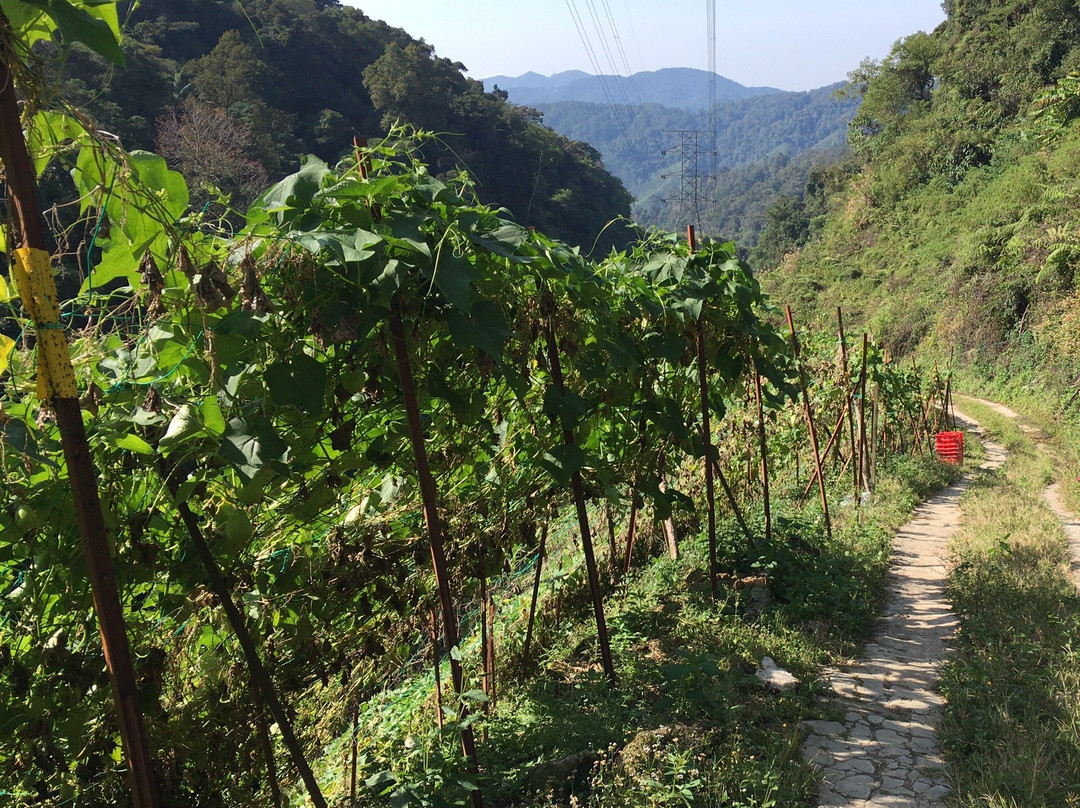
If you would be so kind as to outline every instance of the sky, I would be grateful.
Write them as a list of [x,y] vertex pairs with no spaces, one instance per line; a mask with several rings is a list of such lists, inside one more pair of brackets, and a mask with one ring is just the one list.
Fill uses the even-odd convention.
[[[470,76],[480,79],[498,75],[517,76],[530,71],[548,75],[567,70],[623,74],[672,67],[709,68],[708,0],[342,0],[432,45],[438,56],[464,63]],[[929,32],[945,19],[939,0],[716,0],[716,67],[718,74],[747,86],[766,86],[795,91],[813,89],[843,80],[865,58],[885,58],[896,40],[921,30]]]

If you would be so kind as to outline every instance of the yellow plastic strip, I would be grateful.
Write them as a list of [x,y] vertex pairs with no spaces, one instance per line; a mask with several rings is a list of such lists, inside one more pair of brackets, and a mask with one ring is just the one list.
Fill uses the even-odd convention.
[[60,307],[49,252],[27,247],[14,249],[15,261],[13,271],[23,304],[36,324],[38,361],[37,395],[40,399],[48,401],[54,398],[78,398],[77,386],[70,358],[69,346],[60,319]]

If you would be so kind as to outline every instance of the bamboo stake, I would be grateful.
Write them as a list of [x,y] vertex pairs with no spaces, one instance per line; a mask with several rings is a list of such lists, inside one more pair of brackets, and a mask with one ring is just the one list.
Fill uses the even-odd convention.
[[535,619],[547,538],[549,526],[549,521],[546,517],[541,532],[541,536],[536,563],[536,569],[534,579],[525,641],[522,654],[522,668],[523,672],[528,669],[531,644]]
[[815,473],[817,477],[827,536],[831,539],[832,535],[826,488],[822,468],[815,426],[808,391],[804,368],[800,360],[800,349],[791,309],[786,306],[786,315],[791,337],[793,352],[798,367],[805,414],[809,432],[815,465]]
[[442,696],[441,665],[438,643],[438,633],[434,607],[429,607],[429,635],[431,640],[436,706],[436,722],[438,730],[442,731],[444,722]]
[[605,513],[609,543],[610,563],[613,578],[617,582],[620,577],[621,569],[618,549],[616,541],[616,534],[613,507],[610,501],[605,501]]
[[628,574],[631,568],[632,556],[636,534],[636,530],[639,510],[642,504],[640,496],[635,490],[632,495],[631,507],[629,515],[623,567],[624,574]]
[[724,490],[730,506],[736,519],[749,543],[749,547],[753,547],[755,543],[754,538],[746,522],[732,490],[717,460],[713,458],[714,470],[717,478],[719,479]]
[[865,410],[867,366],[868,342],[868,336],[864,331],[863,338],[862,363],[860,375],[860,398],[858,412],[858,419],[859,434],[858,438],[859,452],[858,460],[859,464],[858,478],[860,490],[855,493],[858,498],[862,489],[868,490],[866,479],[867,458]]
[[[492,707],[493,681],[493,650],[491,646],[491,635],[489,630],[488,611],[489,596],[488,592],[486,570],[482,556],[483,552],[481,547],[481,558],[478,564],[478,574],[480,582],[480,611],[481,645],[483,652],[483,670],[481,680],[481,689],[487,700],[483,706],[483,710],[486,715],[490,715]],[[488,742],[486,722],[481,732],[481,742]]]
[[[575,470],[571,476],[571,485],[576,508],[592,598],[602,664],[610,685],[614,689],[617,685],[616,673],[613,662],[604,612],[603,601],[589,523],[587,507],[580,470]],[[549,320],[546,326],[546,336],[549,363],[553,381],[559,391],[565,393],[565,387],[553,323]],[[563,425],[563,439],[566,446],[575,446],[574,432]]]
[[[854,387],[847,397],[846,397],[836,424],[830,434],[830,436],[822,453],[822,457],[827,456],[844,425],[845,416],[847,415],[850,407],[851,399],[855,389]],[[805,486],[799,501],[799,507],[803,504],[808,496],[811,489],[817,481],[818,477],[816,471],[812,476],[811,480]],[[844,468],[846,471],[846,462]]]
[[718,596],[718,574],[715,496],[712,459],[713,455],[705,343],[703,324],[698,320],[696,331],[696,346],[702,417],[702,430],[706,461],[704,465],[708,522],[709,557],[711,593],[715,600]]
[[[678,537],[673,518],[671,515],[661,521],[662,532],[663,532],[669,556],[673,560],[679,560],[679,554]],[[665,474],[665,456],[661,454],[658,461],[658,471],[659,481],[658,486],[661,493],[667,492],[667,486]]]
[[[59,319],[59,302],[35,189],[35,173],[24,140],[12,72],[6,59],[0,59],[0,159],[3,163],[10,211],[18,232],[9,234],[8,244],[16,248],[11,269],[25,307],[36,323],[39,361],[38,396],[52,407],[60,435],[101,641],[110,683],[127,771],[127,780],[135,808],[157,808],[159,799],[123,611],[98,490],[97,477],[84,426],[66,335]],[[10,31],[10,21],[0,12],[0,28]]]
[[761,457],[761,478],[763,493],[763,500],[765,527],[765,540],[767,544],[771,544],[772,536],[770,496],[769,489],[768,457],[761,382],[761,378],[755,361],[754,366],[754,378],[758,423],[758,434]]
[[[837,313],[842,362],[842,372],[846,387],[849,382],[849,361],[846,343],[846,337],[843,320],[842,309],[837,306]],[[855,418],[854,407],[850,405],[854,395],[854,391],[858,389],[857,384],[847,398],[848,407],[849,445],[849,459],[855,457],[856,445],[855,434]],[[857,467],[853,467],[853,482],[856,498],[858,495],[859,482]]]
[[[455,659],[454,649],[459,647],[458,626],[445,551],[442,524],[438,514],[436,485],[430,468],[425,445],[418,402],[400,310],[400,302],[396,296],[392,302],[388,323],[402,389],[410,440],[412,446],[422,502],[422,506],[442,614],[444,641],[450,653],[450,664],[453,686],[459,698],[459,712],[463,719],[468,715],[468,707],[460,698],[465,691],[464,677],[460,659]],[[462,749],[472,768],[479,772],[479,764],[472,727],[466,721],[460,731]],[[478,789],[470,792],[473,808],[483,808],[483,797]]]
[[249,684],[256,714],[255,718],[260,747],[266,764],[268,784],[271,794],[271,798],[274,808],[282,808],[282,797],[278,780],[273,748],[266,721],[264,708],[259,696],[258,690],[249,679]]
[[[350,783],[349,791],[350,795],[350,805],[356,805],[358,760],[359,702],[354,699],[352,715],[351,754],[351,760]],[[431,615],[434,620],[434,611],[431,609]],[[441,699],[439,699],[440,709],[441,712]],[[441,717],[439,722],[441,731]]]
[[[176,506],[194,548],[206,572],[210,588],[218,600],[241,647],[252,680],[269,712],[278,726],[282,739],[307,789],[312,802],[318,808],[327,808],[327,804],[317,780],[309,764],[286,711],[278,696],[272,680],[258,653],[256,646],[242,613],[235,603],[225,577],[203,535],[198,519],[186,502],[178,502]],[[175,482],[167,478],[167,483],[174,495],[176,490]]]

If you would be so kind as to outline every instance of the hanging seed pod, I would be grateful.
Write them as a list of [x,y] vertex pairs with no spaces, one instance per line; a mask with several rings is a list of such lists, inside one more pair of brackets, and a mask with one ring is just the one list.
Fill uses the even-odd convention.
[[142,410],[156,414],[160,414],[162,410],[162,398],[157,389],[151,386],[149,388],[142,404]]
[[80,399],[80,405],[82,409],[90,413],[96,417],[98,414],[100,406],[104,400],[102,391],[95,383],[91,382],[85,393]]
[[273,311],[274,307],[272,302],[260,286],[256,271],[255,262],[249,254],[240,263],[241,275],[240,293],[242,309],[260,314]]
[[208,261],[202,268],[196,277],[195,284],[195,296],[197,305],[209,311],[215,311],[228,305],[235,296],[235,292],[229,284],[224,272],[213,261]]
[[321,349],[325,349],[327,342],[327,335],[321,312],[316,309],[312,314],[311,319],[310,332],[315,339],[317,344]]
[[360,318],[352,315],[343,315],[340,318],[332,336],[333,343],[338,344],[352,341],[356,339],[360,323]]
[[152,253],[148,250],[146,250],[139,266],[139,271],[149,293],[153,296],[159,296],[164,288],[164,279],[160,272]]
[[161,296],[165,283],[154,258],[148,249],[144,254],[139,266],[139,270],[148,293],[147,310],[147,315],[151,320],[167,313],[167,309],[162,301]]
[[178,248],[176,260],[176,269],[187,277],[190,281],[194,281],[195,271],[191,261],[190,256],[185,246],[182,243]]

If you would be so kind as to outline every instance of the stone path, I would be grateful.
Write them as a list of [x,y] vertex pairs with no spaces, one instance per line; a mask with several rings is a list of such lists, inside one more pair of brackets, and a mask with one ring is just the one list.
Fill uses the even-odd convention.
[[[825,677],[839,697],[844,721],[806,721],[808,735],[803,744],[803,757],[818,768],[822,778],[817,804],[823,808],[940,808],[949,789],[935,735],[943,702],[935,690],[938,668],[944,658],[948,640],[956,625],[946,597],[946,545],[959,523],[959,498],[971,480],[966,478],[925,502],[895,538],[886,607],[875,638],[864,648],[864,658],[853,666],[825,672]],[[987,455],[981,469],[999,468],[1005,461],[1006,450],[982,436]],[[979,426],[965,418],[967,431],[981,433]]]

